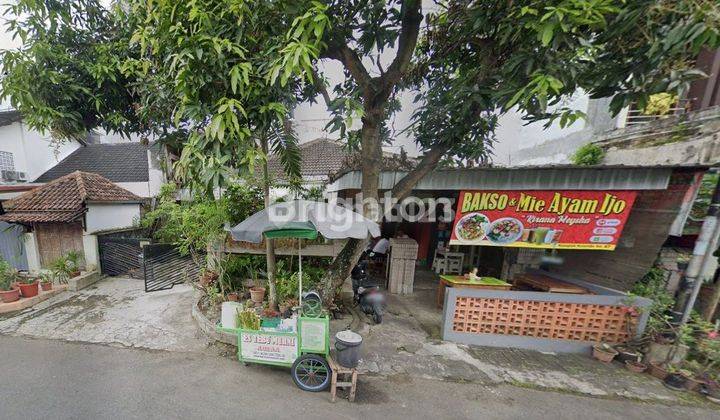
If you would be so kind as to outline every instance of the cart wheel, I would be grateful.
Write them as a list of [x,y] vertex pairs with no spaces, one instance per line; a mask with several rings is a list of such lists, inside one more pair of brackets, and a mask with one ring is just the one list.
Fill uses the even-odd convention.
[[305,391],[316,392],[322,391],[328,387],[330,382],[331,370],[325,358],[315,354],[306,354],[299,357],[293,364],[291,370],[292,379],[299,388]]

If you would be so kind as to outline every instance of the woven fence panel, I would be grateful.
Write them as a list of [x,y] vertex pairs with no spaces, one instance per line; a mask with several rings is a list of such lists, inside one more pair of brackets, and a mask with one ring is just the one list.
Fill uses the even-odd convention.
[[547,302],[493,298],[457,297],[453,323],[453,331],[465,333],[480,333],[523,336],[542,338],[597,342],[619,343],[628,340],[628,330],[633,331],[635,320],[627,316],[622,306],[557,302]]

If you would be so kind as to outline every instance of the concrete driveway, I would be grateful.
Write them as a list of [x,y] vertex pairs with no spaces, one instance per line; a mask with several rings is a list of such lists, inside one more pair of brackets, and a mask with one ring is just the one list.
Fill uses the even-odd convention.
[[115,277],[104,279],[87,289],[76,292],[65,292],[26,310],[10,315],[0,316],[0,334],[103,344],[149,349],[190,352],[204,351],[208,346],[207,340],[200,334],[190,314],[194,291],[189,285],[177,285],[171,290],[144,293],[144,281],[130,278]]

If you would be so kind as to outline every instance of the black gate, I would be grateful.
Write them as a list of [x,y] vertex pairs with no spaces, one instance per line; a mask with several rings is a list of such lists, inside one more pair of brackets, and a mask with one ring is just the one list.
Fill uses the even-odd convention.
[[127,230],[97,234],[101,272],[108,275],[113,276],[125,274],[129,274],[134,277],[142,277],[142,272],[141,267],[142,247],[143,243],[149,243],[151,239],[145,238],[146,234],[144,230],[137,229]]
[[177,284],[181,284],[189,280],[195,279],[199,276],[200,270],[198,266],[189,255],[181,255],[174,245],[168,244],[150,244],[143,247],[143,259],[145,282],[145,291],[149,292],[169,289]]

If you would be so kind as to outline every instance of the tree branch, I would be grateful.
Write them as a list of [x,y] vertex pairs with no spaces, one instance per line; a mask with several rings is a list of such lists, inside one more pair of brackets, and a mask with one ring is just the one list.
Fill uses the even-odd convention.
[[[404,0],[401,7],[401,26],[397,54],[393,61],[381,79],[383,90],[392,90],[407,70],[416,46],[419,34],[422,17],[420,0]],[[389,98],[390,92],[386,92]]]
[[345,44],[331,41],[325,52],[321,57],[334,59],[340,61],[350,73],[360,87],[365,91],[370,85],[372,79],[357,53]]
[[326,87],[323,79],[318,74],[315,69],[312,69],[312,74],[311,74],[315,88],[321,93],[326,104],[326,106],[330,107],[330,103],[333,101],[329,94]]
[[416,167],[402,178],[393,188],[391,192],[393,198],[400,201],[407,197],[415,186],[425,175],[434,170],[442,157],[447,153],[451,146],[449,143],[444,142],[435,145],[426,153]]

